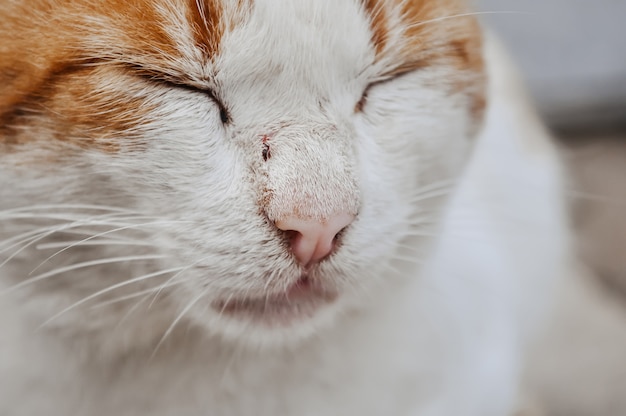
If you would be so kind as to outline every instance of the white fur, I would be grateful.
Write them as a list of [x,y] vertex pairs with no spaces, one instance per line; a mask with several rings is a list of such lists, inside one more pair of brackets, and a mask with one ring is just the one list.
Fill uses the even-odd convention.
[[[0,156],[0,237],[8,239],[37,227],[75,223],[76,241],[102,234],[59,253],[40,245],[70,238],[49,236],[32,242],[0,269],[0,282],[6,290],[0,301],[0,415],[267,415],[511,416],[516,410],[523,351],[544,311],[567,256],[567,236],[558,163],[550,140],[514,86],[517,82],[499,48],[488,42],[486,53],[490,78],[486,125],[477,140],[466,137],[470,120],[461,94],[450,94],[444,83],[457,74],[447,67],[426,68],[373,88],[363,113],[354,115],[353,107],[376,70],[367,20],[352,1],[317,0],[304,2],[258,1],[253,15],[223,39],[220,55],[213,67],[188,68],[208,77],[232,114],[232,127],[221,125],[215,104],[201,93],[142,84],[123,73],[100,87],[151,97],[157,108],[133,134],[147,139],[149,145],[111,155],[98,151],[64,150],[60,164],[32,168],[27,161],[58,152],[56,145],[26,144],[19,152]],[[328,215],[357,201],[358,217],[343,237],[341,248],[314,273],[339,292],[337,301],[320,309],[312,318],[274,330],[225,316],[208,306],[214,299],[281,292],[300,275],[295,262],[265,216],[259,214],[259,194],[265,185],[280,190],[293,202],[293,189],[305,189],[319,196],[314,209]],[[273,159],[262,163],[260,136],[272,133]],[[104,266],[75,268],[74,264],[110,257],[122,259]],[[128,212],[69,207],[67,203],[122,207]],[[101,303],[144,290],[149,296],[116,303]],[[165,269],[173,271],[123,287],[126,281]],[[119,288],[82,304],[81,299],[117,284]],[[269,208],[283,213],[291,202],[272,201]],[[12,285],[39,276],[41,281],[14,289]],[[153,261],[128,256],[165,256]],[[20,248],[3,251],[0,262]],[[450,199],[442,198],[442,189],[452,189]],[[465,167],[473,139],[477,143]],[[165,284],[157,296],[149,290]],[[188,34],[180,27],[181,44]]]

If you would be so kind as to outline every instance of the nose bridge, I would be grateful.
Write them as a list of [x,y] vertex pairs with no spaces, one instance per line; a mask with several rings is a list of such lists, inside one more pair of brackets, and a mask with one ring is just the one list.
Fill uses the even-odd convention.
[[355,154],[348,135],[341,133],[336,127],[298,126],[283,129],[271,138],[271,158],[268,162],[267,189],[270,198],[264,198],[266,205],[265,210],[269,218],[274,221],[280,221],[290,217],[311,221],[325,221],[339,214],[357,215],[360,197],[355,171]]

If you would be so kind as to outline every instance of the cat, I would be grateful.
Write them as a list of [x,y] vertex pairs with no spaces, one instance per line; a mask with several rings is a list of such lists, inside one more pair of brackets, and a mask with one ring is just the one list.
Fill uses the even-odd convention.
[[1,0],[0,11],[0,415],[209,415],[213,416],[280,415],[513,416],[523,409],[524,352],[544,319],[569,257],[569,236],[563,200],[563,180],[556,150],[525,97],[514,71],[497,42],[483,30],[466,4],[459,0]]

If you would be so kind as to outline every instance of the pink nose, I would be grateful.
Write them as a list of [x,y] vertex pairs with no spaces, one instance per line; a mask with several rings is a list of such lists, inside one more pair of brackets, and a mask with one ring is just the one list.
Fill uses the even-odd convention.
[[298,233],[291,241],[291,248],[298,261],[305,266],[321,260],[331,254],[334,247],[336,235],[344,228],[354,221],[355,216],[351,214],[341,213],[323,221],[312,220],[308,220],[292,217],[287,218],[276,222],[276,226],[280,229],[286,231],[294,231]]

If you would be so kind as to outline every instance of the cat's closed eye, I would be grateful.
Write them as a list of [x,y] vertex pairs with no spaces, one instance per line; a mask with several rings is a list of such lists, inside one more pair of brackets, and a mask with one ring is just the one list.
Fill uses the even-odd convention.
[[214,103],[218,107],[220,121],[224,124],[232,122],[230,113],[227,108],[222,99],[219,98],[212,88],[208,87],[208,86],[190,82],[153,71],[148,72],[140,70],[136,72],[140,77],[152,83],[160,84],[168,88],[181,89],[202,94]]
[[394,81],[402,78],[419,70],[419,65],[411,64],[404,68],[401,68],[389,74],[381,76],[377,79],[368,83],[363,90],[361,97],[357,102],[354,109],[355,113],[360,113],[364,111],[367,104],[370,94],[373,89],[381,87]]

